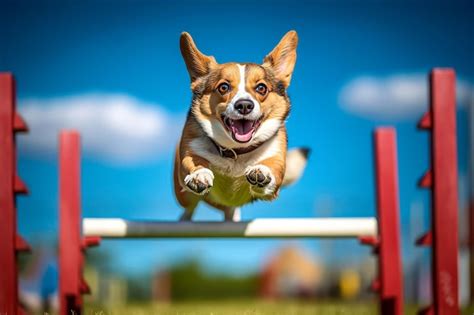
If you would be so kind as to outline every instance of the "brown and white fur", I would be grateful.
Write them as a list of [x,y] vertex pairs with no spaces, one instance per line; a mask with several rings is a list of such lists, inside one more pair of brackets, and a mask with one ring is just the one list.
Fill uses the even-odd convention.
[[306,164],[308,149],[298,149],[287,152],[287,135],[285,124],[290,108],[290,102],[286,90],[289,85],[296,60],[297,34],[294,30],[286,34],[261,65],[250,63],[232,63],[218,64],[214,58],[200,53],[189,33],[182,33],[180,41],[181,51],[191,78],[192,102],[176,153],[174,167],[174,187],[178,202],[185,210],[181,220],[190,220],[197,205],[201,200],[224,212],[225,220],[240,220],[239,207],[256,200],[272,200],[276,198],[281,187],[292,183],[300,177]]

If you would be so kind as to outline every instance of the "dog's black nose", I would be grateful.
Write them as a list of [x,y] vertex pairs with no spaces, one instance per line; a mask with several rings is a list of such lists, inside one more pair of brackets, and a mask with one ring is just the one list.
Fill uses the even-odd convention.
[[245,115],[251,113],[254,108],[254,104],[253,101],[246,99],[239,99],[234,105],[235,110],[237,110],[240,114]]

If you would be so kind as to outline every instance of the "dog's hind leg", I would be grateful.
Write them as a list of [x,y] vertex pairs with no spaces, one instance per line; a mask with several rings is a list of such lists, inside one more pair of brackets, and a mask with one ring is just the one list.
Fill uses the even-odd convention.
[[225,221],[229,221],[238,222],[241,220],[241,212],[240,207],[230,207],[224,210],[224,215]]
[[182,191],[178,199],[179,203],[183,207],[184,211],[180,218],[180,221],[188,221],[192,220],[192,217],[197,206],[200,200],[201,199],[197,196],[188,192],[186,192]]
[[194,213],[194,209],[185,209],[185,210],[181,216],[180,219],[180,221],[191,221],[192,219],[192,217]]

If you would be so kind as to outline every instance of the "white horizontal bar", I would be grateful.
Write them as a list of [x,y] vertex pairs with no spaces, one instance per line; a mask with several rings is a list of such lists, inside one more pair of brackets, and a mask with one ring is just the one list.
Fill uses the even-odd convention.
[[288,238],[309,237],[332,238],[349,238],[363,236],[377,236],[377,222],[375,218],[338,218],[276,219],[257,219],[245,222],[184,222],[150,221],[134,221],[115,218],[85,218],[83,222],[83,235],[88,236],[97,236],[108,238],[203,238],[211,237],[234,238],[244,237],[249,238]]

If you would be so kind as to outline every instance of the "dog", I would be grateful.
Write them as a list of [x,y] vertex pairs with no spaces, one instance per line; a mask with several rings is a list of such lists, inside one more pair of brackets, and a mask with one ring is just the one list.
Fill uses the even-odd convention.
[[180,38],[180,49],[191,79],[192,101],[176,152],[174,164],[174,186],[176,198],[184,210],[181,220],[190,220],[198,203],[202,201],[224,212],[225,220],[240,221],[240,207],[257,200],[274,200],[278,195],[281,187],[294,183],[302,174],[307,162],[309,151],[306,147],[287,151],[287,133],[285,125],[290,109],[290,101],[287,94],[296,60],[296,52],[298,37],[296,31],[289,31],[278,44],[264,59],[261,65],[253,63],[230,63],[218,64],[214,57],[205,55],[199,51],[190,34],[183,32]]

